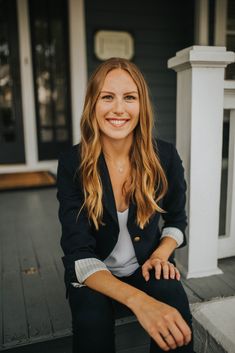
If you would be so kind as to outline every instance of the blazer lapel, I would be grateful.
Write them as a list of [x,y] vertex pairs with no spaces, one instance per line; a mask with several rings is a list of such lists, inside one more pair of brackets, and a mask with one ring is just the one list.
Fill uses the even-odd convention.
[[101,154],[99,158],[99,165],[101,178],[103,190],[103,199],[104,205],[109,214],[111,215],[114,221],[118,224],[117,212],[116,207],[115,199],[114,197],[113,190],[109,173],[108,168],[103,154],[101,151]]
[[136,204],[131,201],[133,200],[130,200],[129,207],[128,217],[127,224],[129,225],[133,224],[134,221],[135,223],[137,209]]

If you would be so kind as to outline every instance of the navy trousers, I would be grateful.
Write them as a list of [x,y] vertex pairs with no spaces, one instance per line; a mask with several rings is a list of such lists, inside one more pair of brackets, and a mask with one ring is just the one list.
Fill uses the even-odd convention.
[[[72,315],[73,343],[73,353],[115,353],[115,310],[117,302],[102,294],[85,286],[80,288],[75,288],[70,284],[68,292],[69,303]],[[142,275],[140,266],[131,276],[119,278],[121,280],[143,291],[152,297],[176,308],[191,328],[192,330],[192,317],[190,312],[188,300],[186,294],[180,281],[169,279],[164,279],[156,280],[154,274],[154,270],[150,271],[150,278],[147,283]],[[177,348],[167,352],[184,353],[193,353],[193,340],[186,346]],[[163,352],[151,338],[150,349],[150,353],[158,353]],[[125,306],[119,303],[118,306]]]

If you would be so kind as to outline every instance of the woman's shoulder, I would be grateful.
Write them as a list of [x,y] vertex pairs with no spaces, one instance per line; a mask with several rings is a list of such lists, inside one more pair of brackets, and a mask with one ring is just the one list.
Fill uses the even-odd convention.
[[71,170],[76,170],[78,166],[80,163],[80,143],[75,145],[74,145],[67,148],[61,152],[60,153],[58,159],[59,163],[63,164],[63,166]]
[[175,146],[171,143],[162,139],[156,138],[155,137],[154,142],[155,148],[159,157],[161,161],[162,162],[169,163],[172,157],[173,152],[175,148]]
[[158,139],[155,139],[155,144],[156,148],[161,164],[165,170],[165,171],[169,171],[173,168],[175,172],[180,169],[182,169],[182,160],[174,144],[161,139],[156,138]]

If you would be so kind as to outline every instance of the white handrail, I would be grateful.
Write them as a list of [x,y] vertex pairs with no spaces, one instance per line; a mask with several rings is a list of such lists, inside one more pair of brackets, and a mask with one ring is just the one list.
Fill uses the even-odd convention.
[[218,257],[220,258],[227,257],[235,255],[235,80],[231,81],[224,81],[224,109],[230,110],[229,115],[229,151],[227,163],[228,172],[227,189],[226,215],[226,223],[225,236],[219,236]]

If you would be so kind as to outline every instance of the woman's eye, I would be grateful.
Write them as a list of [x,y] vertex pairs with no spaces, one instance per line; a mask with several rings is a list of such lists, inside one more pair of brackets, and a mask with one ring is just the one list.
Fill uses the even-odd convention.
[[108,101],[112,100],[113,96],[112,98],[112,95],[105,95],[100,98],[103,100],[107,100]]
[[137,99],[136,98],[136,97],[131,95],[127,95],[126,97],[125,95],[125,99],[129,101]]

